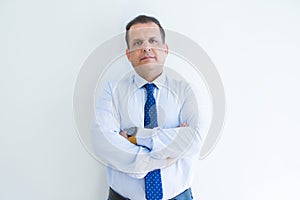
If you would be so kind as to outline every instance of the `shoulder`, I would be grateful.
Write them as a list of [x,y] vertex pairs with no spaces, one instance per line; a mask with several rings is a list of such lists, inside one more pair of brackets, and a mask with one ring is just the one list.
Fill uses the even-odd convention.
[[118,80],[111,80],[107,82],[104,86],[105,89],[109,89],[111,91],[118,89],[122,89],[120,90],[128,88],[133,82],[133,77],[131,76],[129,77],[125,77]]
[[171,76],[169,75],[167,75],[166,78],[166,86],[171,90],[177,93],[178,94],[185,93],[191,90],[191,83],[187,82],[185,79]]
[[133,90],[134,86],[133,85],[133,81],[132,77],[125,77],[118,80],[111,80],[105,83],[98,91],[100,96],[103,95],[107,95],[112,97],[115,98],[123,97],[132,90]]

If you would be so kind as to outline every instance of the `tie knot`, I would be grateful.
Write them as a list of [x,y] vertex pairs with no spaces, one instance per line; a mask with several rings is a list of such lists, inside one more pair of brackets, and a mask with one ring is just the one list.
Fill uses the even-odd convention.
[[146,84],[142,87],[146,88],[147,93],[149,94],[153,94],[154,89],[155,85],[152,83],[148,83]]

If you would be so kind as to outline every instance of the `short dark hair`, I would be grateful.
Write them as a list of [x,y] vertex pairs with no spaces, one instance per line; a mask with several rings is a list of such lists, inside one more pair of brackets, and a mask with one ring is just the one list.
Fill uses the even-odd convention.
[[125,37],[127,46],[129,49],[129,37],[128,32],[131,27],[132,26],[139,23],[143,23],[141,24],[153,22],[154,23],[159,27],[162,39],[162,42],[165,43],[165,32],[159,21],[155,18],[150,16],[142,15],[140,15],[138,16],[129,22],[126,26],[126,35]]

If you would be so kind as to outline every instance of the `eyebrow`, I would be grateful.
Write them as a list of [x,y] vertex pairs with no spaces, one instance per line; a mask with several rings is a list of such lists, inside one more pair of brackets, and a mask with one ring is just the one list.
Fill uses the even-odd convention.
[[141,39],[133,39],[133,42],[140,41],[144,41]]
[[[143,41],[145,39],[141,39],[137,38],[132,40],[134,42],[139,41]],[[147,39],[158,39],[160,37],[154,36],[150,37]]]

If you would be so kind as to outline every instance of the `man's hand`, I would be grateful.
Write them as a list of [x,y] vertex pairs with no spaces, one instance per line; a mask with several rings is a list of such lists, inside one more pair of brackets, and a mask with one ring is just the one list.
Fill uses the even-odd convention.
[[119,134],[125,138],[128,139],[127,132],[128,131],[121,131]]
[[135,136],[129,136],[128,138],[127,132],[125,129],[124,131],[120,131],[122,132],[118,133],[130,142],[136,145],[137,145],[136,138]]
[[185,122],[179,125],[181,126],[178,127],[188,127],[188,124]]

